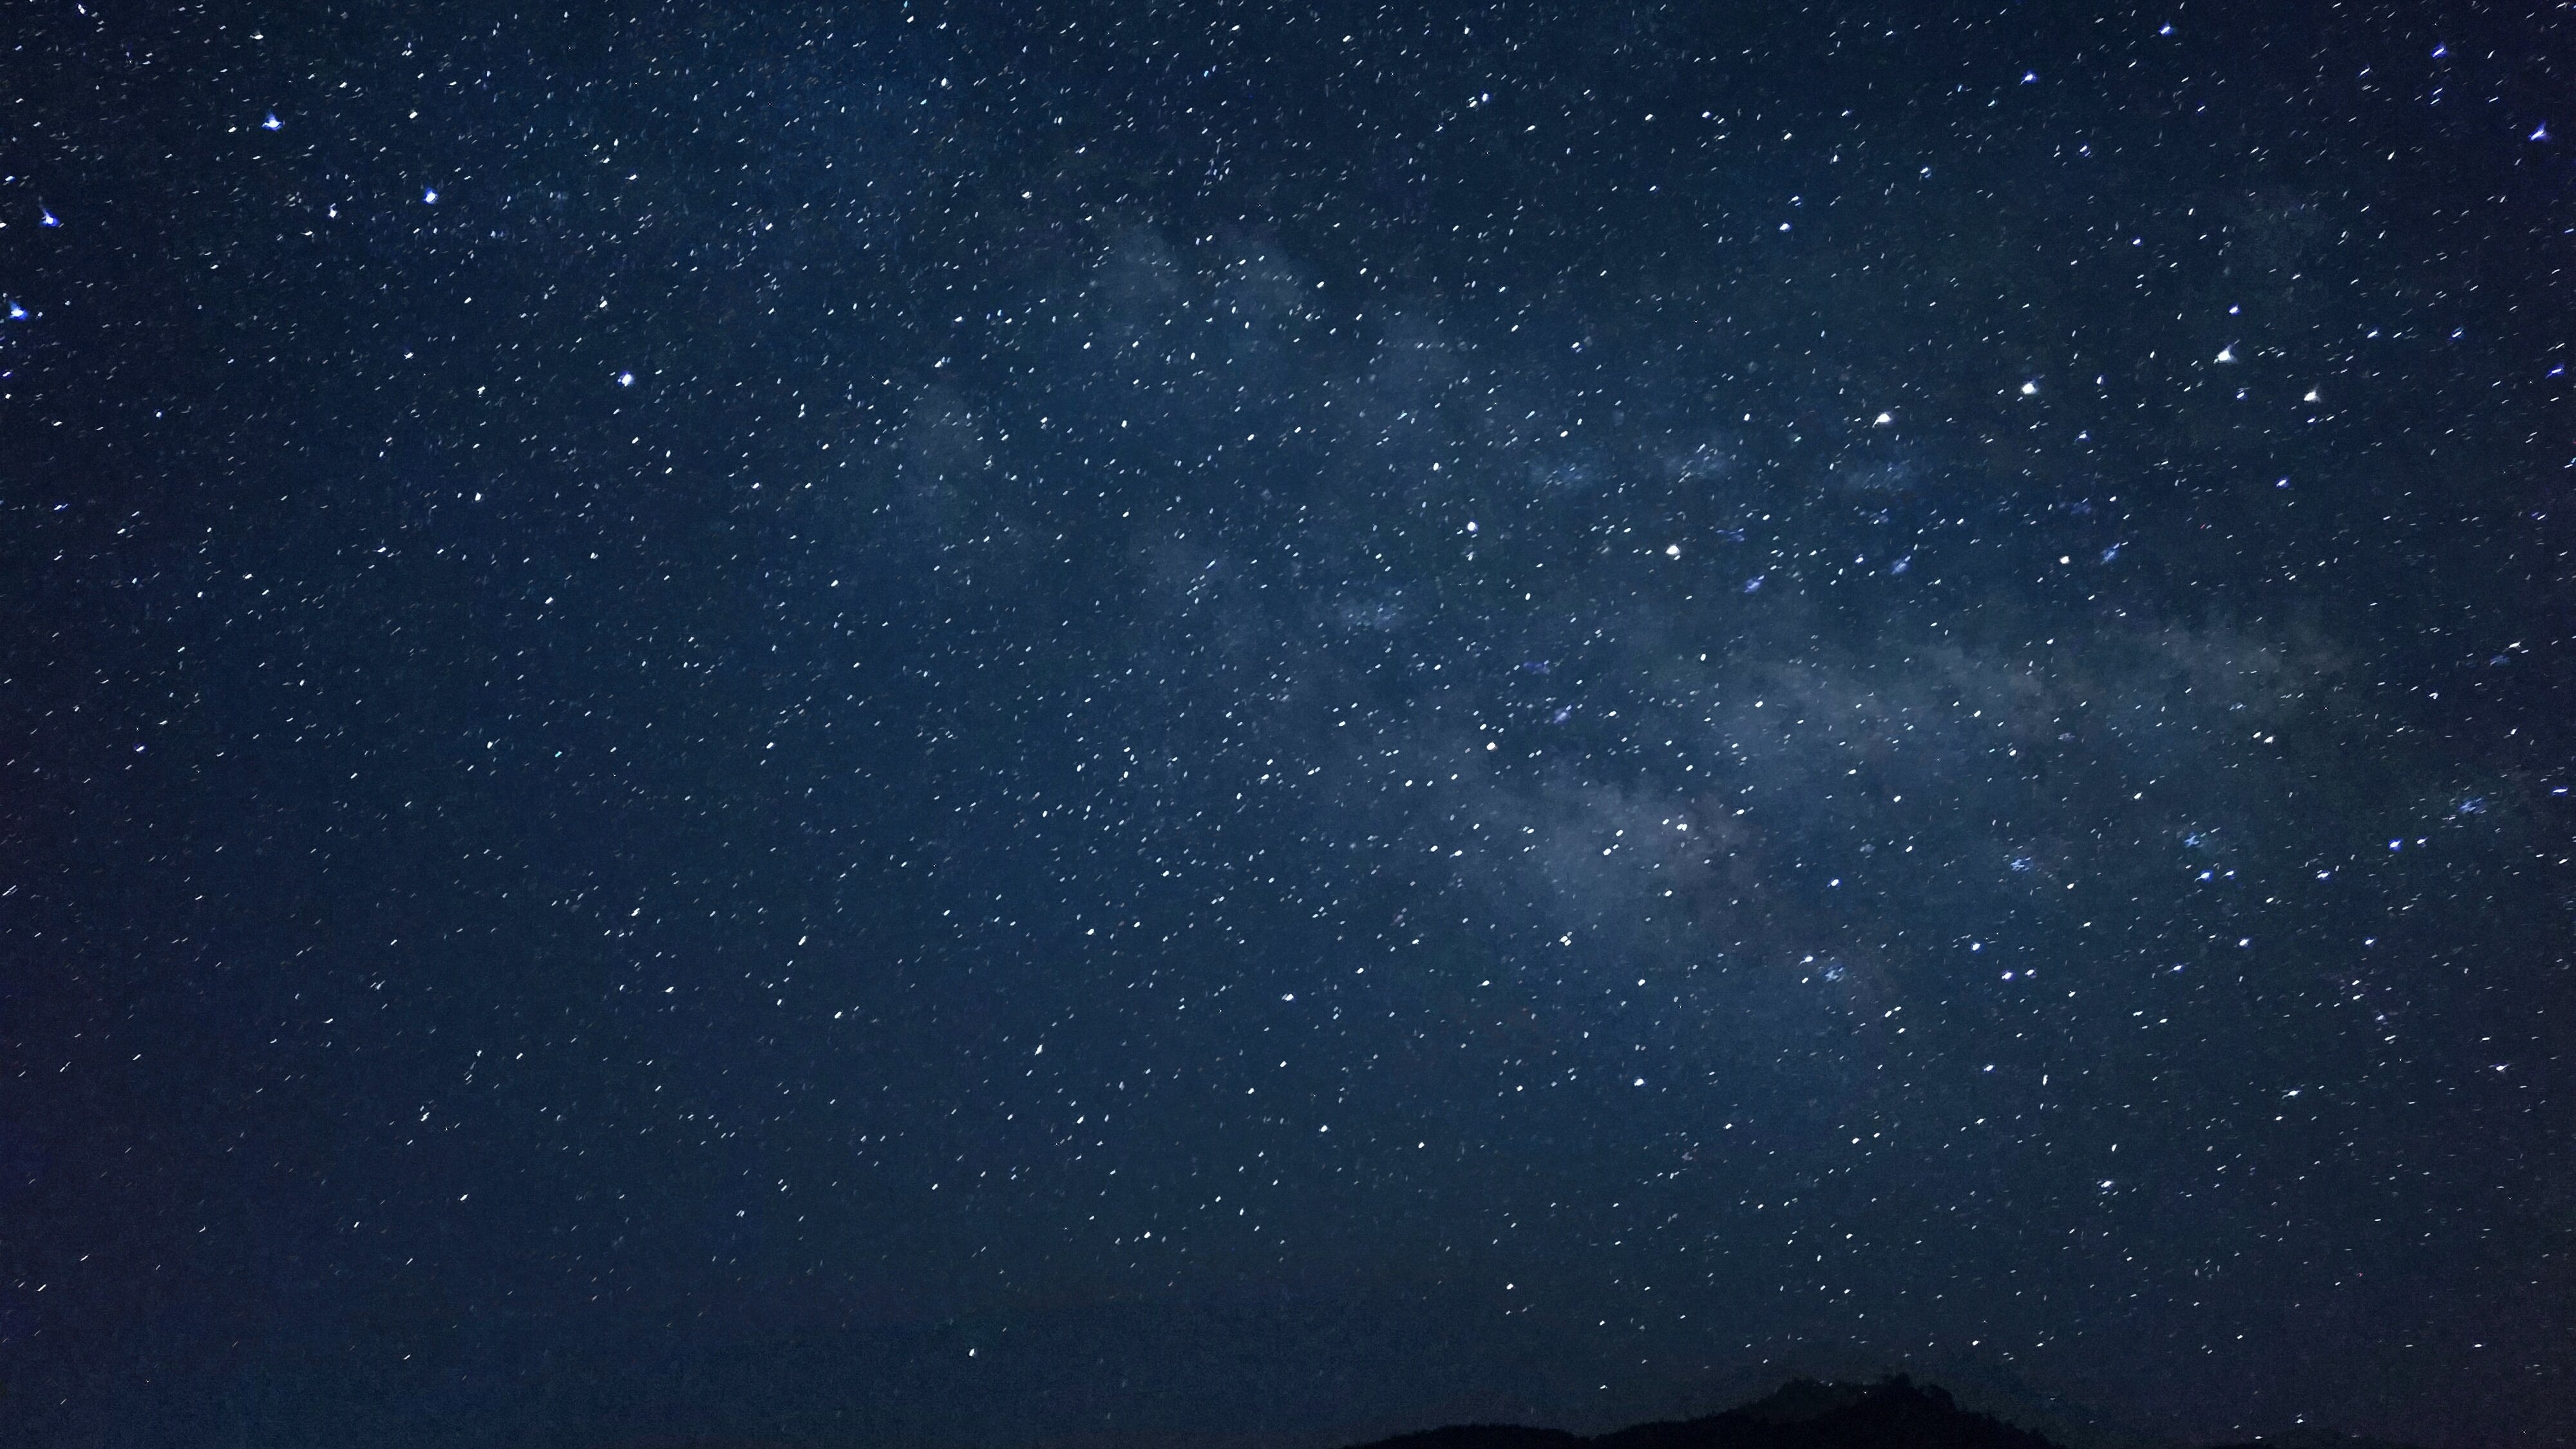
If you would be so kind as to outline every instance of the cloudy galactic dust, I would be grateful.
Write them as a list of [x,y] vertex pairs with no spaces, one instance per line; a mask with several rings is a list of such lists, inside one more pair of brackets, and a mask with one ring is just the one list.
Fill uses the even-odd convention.
[[0,1443],[51,1446],[1113,1445],[1241,1435],[1296,1449],[1472,1419],[1599,1428],[1722,1407],[1794,1374],[1912,1373],[2101,1432],[2205,1444],[2328,1426],[2448,1449],[2576,1443],[2576,273],[2576,13],[2563,3],[1119,3],[135,6],[25,0],[0,33]]

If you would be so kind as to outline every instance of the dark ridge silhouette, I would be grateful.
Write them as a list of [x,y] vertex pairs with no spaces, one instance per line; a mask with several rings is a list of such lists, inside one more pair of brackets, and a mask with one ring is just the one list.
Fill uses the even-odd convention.
[[[1869,1383],[1825,1382],[1802,1377],[1751,1403],[1705,1417],[1646,1423],[1588,1436],[1557,1429],[1505,1424],[1452,1425],[1353,1444],[1347,1449],[2068,1449],[2057,1439],[1960,1406],[1947,1390],[1900,1374]],[[1023,1449],[1271,1449],[1310,1441],[1299,1435],[1102,1432],[1041,1441]],[[802,1438],[758,1439],[680,1433],[619,1440],[613,1449],[805,1449],[819,1442]],[[2414,1449],[2404,1444],[2313,1427],[2212,1449]],[[970,1449],[964,1440],[898,1440],[907,1449]],[[2118,1440],[2134,1449],[2186,1449],[2172,1440]]]
[[1987,1415],[1961,1409],[1947,1392],[1900,1375],[1871,1384],[1831,1384],[1801,1379],[1756,1402],[1707,1417],[1643,1424],[1587,1438],[1558,1430],[1501,1425],[1452,1426],[1380,1440],[1355,1449],[2060,1449],[2050,1440]]

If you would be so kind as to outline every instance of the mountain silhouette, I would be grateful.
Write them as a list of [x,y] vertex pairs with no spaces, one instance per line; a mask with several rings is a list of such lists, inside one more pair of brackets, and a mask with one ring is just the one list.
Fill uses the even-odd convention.
[[1961,1409],[1946,1391],[1898,1375],[1867,1385],[1798,1380],[1753,1403],[1703,1418],[1642,1424],[1591,1437],[1557,1430],[1505,1425],[1450,1426],[1383,1439],[1354,1449],[2061,1449],[2050,1440],[1987,1415]]

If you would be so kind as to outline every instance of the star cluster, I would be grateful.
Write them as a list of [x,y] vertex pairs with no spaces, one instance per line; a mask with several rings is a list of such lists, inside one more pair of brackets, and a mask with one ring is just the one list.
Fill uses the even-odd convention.
[[2569,76],[2563,17],[2077,13],[1014,6],[672,7],[647,17],[300,13],[150,33],[75,6],[30,39],[0,195],[4,741],[0,1001],[0,1414],[37,1442],[350,1441],[593,1443],[678,1432],[838,1443],[1274,1431],[1308,1443],[1499,1415],[1589,1427],[1708,1408],[1789,1372],[1903,1368],[2098,1428],[2235,1437],[2320,1422],[2440,1443],[2566,1443],[2571,885],[2565,279],[2576,178],[2543,113]]

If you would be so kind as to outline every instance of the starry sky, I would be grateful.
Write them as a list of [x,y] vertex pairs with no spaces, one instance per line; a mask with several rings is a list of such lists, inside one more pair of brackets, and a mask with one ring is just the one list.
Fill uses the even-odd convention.
[[132,6],[45,0],[11,21],[0,96],[0,1437],[32,1444],[604,1444],[685,1432],[821,1445],[1260,1432],[1297,1446],[1481,1416],[1590,1428],[1717,1407],[1794,1369],[1906,1369],[2115,1431],[2209,1439],[2325,1423],[2442,1446],[2566,1444],[2576,1391],[2575,775],[2569,624],[2576,17],[2554,5],[1186,4]]

